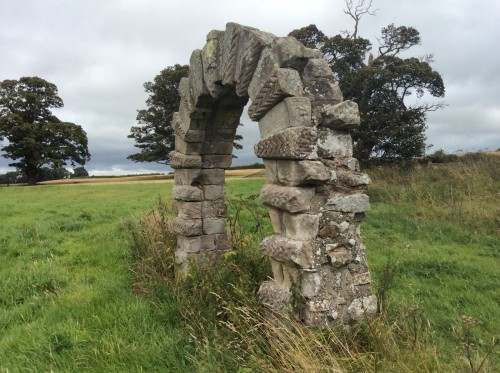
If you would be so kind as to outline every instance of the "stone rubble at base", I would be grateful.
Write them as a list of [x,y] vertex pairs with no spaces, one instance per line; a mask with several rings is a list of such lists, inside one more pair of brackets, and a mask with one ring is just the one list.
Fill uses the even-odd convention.
[[[325,326],[331,323],[349,323],[365,314],[376,312],[376,299],[371,292],[371,279],[367,265],[359,227],[370,207],[366,189],[371,180],[359,170],[359,163],[352,156],[352,141],[349,131],[359,125],[360,120],[357,105],[351,101],[344,101],[331,70],[320,51],[307,48],[292,37],[279,37],[234,23],[228,23],[225,31],[211,31],[202,50],[195,50],[191,56],[189,76],[182,79],[179,88],[181,103],[171,122],[176,135],[175,148],[170,155],[171,165],[175,170],[173,197],[177,202],[178,215],[171,224],[177,236],[176,263],[179,275],[188,271],[190,260],[206,263],[232,248],[226,233],[225,170],[231,166],[232,144],[242,111],[250,98],[249,117],[258,122],[261,139],[254,147],[256,155],[264,159],[267,182],[261,190],[260,199],[268,208],[275,235],[265,238],[259,249],[270,257],[274,278],[263,283],[258,294],[260,301],[276,310],[295,312],[308,325]],[[295,310],[292,287],[299,290],[302,306]]]

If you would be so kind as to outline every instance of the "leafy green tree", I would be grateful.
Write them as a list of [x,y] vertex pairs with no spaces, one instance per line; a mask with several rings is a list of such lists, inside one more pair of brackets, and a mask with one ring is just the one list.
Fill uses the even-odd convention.
[[57,86],[38,77],[23,77],[18,80],[5,80],[0,83],[0,141],[8,140],[6,144],[1,147],[3,157],[15,160],[9,166],[15,167],[25,173],[29,185],[34,185],[39,177],[40,170],[45,165],[53,169],[63,167],[68,162],[72,165],[79,164],[83,165],[90,159],[87,136],[82,127],[73,123],[63,122],[53,115],[50,109],[63,107],[63,101],[58,95]]
[[82,166],[83,167],[77,167],[73,169],[73,174],[69,177],[74,178],[78,178],[89,177],[89,174],[87,170]]
[[42,167],[39,171],[38,175],[37,176],[37,182],[56,180],[69,179],[71,175],[69,171],[64,167],[60,166],[56,166],[58,167]]
[[139,153],[129,155],[127,158],[137,162],[156,162],[162,164],[169,164],[169,154],[174,148],[175,134],[170,124],[174,112],[178,111],[180,100],[180,96],[178,92],[178,88],[180,80],[188,75],[189,70],[189,66],[176,64],[163,70],[155,77],[153,82],[148,82],[144,83],[145,92],[150,95],[146,101],[147,108],[139,110],[136,118],[140,125],[131,127],[131,132],[128,138],[134,139],[136,143],[134,146],[140,149]]
[[[182,78],[188,76],[189,70],[189,65],[176,65],[168,67],[163,70],[155,77],[153,82],[148,82],[144,83],[145,92],[150,95],[146,101],[147,108],[139,110],[136,119],[140,125],[131,127],[131,132],[127,137],[135,140],[135,146],[141,151],[126,157],[136,162],[154,162],[167,165],[169,164],[169,154],[175,147],[175,134],[170,124],[174,112],[178,111],[180,102],[180,96],[178,92],[179,83]],[[233,146],[237,149],[242,149],[241,144],[234,142]],[[241,135],[236,135],[235,140],[238,141],[242,139]]]
[[[388,162],[424,156],[425,150],[426,113],[444,107],[443,103],[428,104],[420,100],[425,93],[438,97],[443,97],[445,92],[444,83],[439,73],[433,70],[430,64],[433,60],[431,55],[418,59],[413,57],[403,58],[401,53],[420,43],[419,33],[415,28],[402,26],[397,27],[391,24],[381,30],[381,36],[378,40],[379,45],[376,51],[369,40],[358,37],[358,26],[362,16],[376,14],[371,10],[372,4],[371,0],[366,6],[364,0],[360,0],[355,4],[350,0],[346,0],[346,13],[355,21],[353,32],[344,31],[342,35],[328,37],[313,24],[289,33],[309,47],[320,49],[324,54],[343,93],[345,99],[353,100],[358,104],[361,117],[361,125],[352,132],[355,157],[363,161]],[[418,98],[409,102],[412,95]]]

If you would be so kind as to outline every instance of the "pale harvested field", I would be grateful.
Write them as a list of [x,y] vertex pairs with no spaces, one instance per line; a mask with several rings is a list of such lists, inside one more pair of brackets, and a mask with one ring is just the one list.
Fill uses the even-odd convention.
[[[120,183],[134,184],[149,183],[160,183],[173,181],[173,174],[169,174],[165,175],[150,175],[138,176],[116,177],[104,178],[106,177],[93,178],[93,177],[78,179],[69,179],[48,181],[39,183],[39,185],[74,185],[85,184],[102,185]],[[247,170],[226,170],[226,177],[231,179],[236,178],[264,177],[264,169],[249,169]]]

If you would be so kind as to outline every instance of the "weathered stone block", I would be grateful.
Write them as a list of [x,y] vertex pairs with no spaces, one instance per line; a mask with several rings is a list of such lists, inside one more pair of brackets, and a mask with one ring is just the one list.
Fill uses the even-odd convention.
[[266,81],[252,102],[248,110],[249,117],[256,122],[263,117],[269,110],[286,97],[303,95],[302,84],[300,77],[297,71],[290,69],[276,69],[274,74]]
[[192,52],[190,60],[189,75],[188,75],[190,90],[191,88],[191,94],[194,101],[195,107],[201,107],[208,106],[209,103],[211,103],[211,97],[209,92],[205,84],[203,76],[202,51],[197,49]]
[[215,235],[205,235],[189,237],[178,235],[177,238],[177,247],[176,256],[182,252],[187,253],[198,253],[202,251],[208,251],[216,249],[215,242]]
[[202,51],[202,61],[204,72],[203,76],[205,84],[211,96],[215,99],[220,98],[230,87],[225,87],[218,83],[223,80],[221,74],[220,76],[222,53],[222,45],[224,34],[224,32],[216,30],[212,30],[207,36],[207,41]]
[[186,168],[198,168],[202,167],[202,157],[198,155],[188,155],[180,153],[176,151],[172,151],[170,154],[170,166],[175,169]]
[[213,200],[224,199],[226,191],[226,189],[225,185],[204,185],[203,188],[204,198],[207,200]]
[[230,240],[229,240],[226,232],[222,233],[219,233],[215,234],[215,242],[217,250],[218,253],[231,250],[232,248]]
[[235,84],[235,78],[239,54],[241,53],[241,38],[243,27],[238,24],[230,22],[226,24],[226,27],[223,38],[222,51],[222,69],[219,74],[222,78],[222,84],[234,86]]
[[272,45],[272,49],[276,56],[281,67],[294,69],[301,72],[310,59],[315,59],[324,57],[318,49],[311,49],[307,48],[295,38],[291,36],[286,37],[279,37],[274,39]]
[[352,139],[350,135],[347,131],[338,131],[326,129],[318,130],[318,153],[319,157],[324,158],[351,157],[353,150]]
[[319,78],[312,81],[305,81],[303,86],[305,97],[309,98],[313,106],[317,106],[321,104],[336,104],[342,102],[343,97],[337,82],[334,81],[333,78]]
[[224,200],[211,200],[202,202],[202,214],[203,218],[223,218],[227,217],[227,206]]
[[269,207],[271,208],[268,208],[268,212],[270,217],[271,223],[275,232],[278,234],[282,234],[284,233],[284,229],[282,223],[282,219],[283,211],[273,208]]
[[264,85],[279,67],[276,57],[270,48],[264,47],[261,53],[257,66],[255,70],[251,81],[248,88],[248,92],[249,96],[252,101],[257,97],[257,95]]
[[178,218],[187,220],[194,219],[202,219],[202,202],[190,202],[178,200],[176,203],[178,210]]
[[187,186],[175,185],[172,191],[172,195],[175,200],[192,201],[201,201],[204,199],[203,192],[200,188],[192,186]]
[[255,154],[260,158],[269,159],[316,159],[318,155],[317,152],[317,143],[318,141],[316,128],[303,128],[298,127],[294,128],[290,128],[260,140],[254,147]]
[[257,296],[260,302],[274,310],[281,312],[289,312],[291,308],[291,302],[292,294],[288,287],[279,284],[274,281],[270,280],[264,282],[260,287]]
[[289,186],[295,186],[313,184],[318,184],[331,180],[331,174],[322,162],[318,161],[300,160],[302,161],[276,160],[265,160],[266,174],[269,172],[268,183],[278,183]]
[[226,169],[230,167],[232,162],[232,155],[228,154],[229,155],[202,155],[202,168],[217,168]]
[[232,154],[233,145],[233,141],[204,141],[202,151],[204,155],[208,154],[225,155]]
[[321,113],[322,119],[320,124],[327,127],[335,129],[341,129],[343,130],[356,128],[360,123],[360,117],[358,109],[358,105],[352,101],[348,100],[335,105],[326,105],[321,109]]
[[248,96],[248,88],[253,77],[253,75],[256,69],[263,49],[266,45],[270,45],[275,36],[271,34],[259,31],[255,29],[250,29],[245,27],[242,36],[242,48],[241,59],[237,65],[238,67],[236,73],[236,92],[238,96]]
[[302,268],[312,268],[314,264],[313,245],[308,241],[293,240],[279,235],[273,235],[265,238],[260,245],[260,249],[263,254],[267,255],[276,260],[286,264],[294,266],[297,265]]
[[349,186],[352,187],[362,186],[371,184],[371,181],[368,175],[363,173],[353,172],[348,172],[339,170],[337,174],[338,176],[338,180],[344,184]]
[[310,208],[310,204],[315,192],[315,188],[286,187],[267,184],[261,189],[260,198],[265,205],[273,207],[293,213],[302,212],[307,212]]
[[309,100],[304,97],[288,97],[273,107],[259,122],[259,129],[261,138],[267,137],[290,127],[312,127],[311,114],[311,106]]
[[322,276],[318,272],[314,271],[302,271],[301,278],[301,290],[303,297],[310,298],[318,296],[320,294],[322,286],[326,286],[322,282]]
[[370,210],[369,199],[368,195],[364,194],[351,194],[353,195],[342,196],[338,196],[328,199],[327,202],[326,209],[336,211],[346,212],[357,213],[365,212]]
[[336,244],[330,244],[326,246],[326,251],[331,263],[332,267],[336,269],[340,268],[352,262],[354,258],[352,250],[349,249],[344,246]]
[[367,314],[375,314],[377,310],[377,301],[375,295],[371,295],[365,297],[357,298],[352,301],[348,308],[348,314],[354,319],[358,319],[363,316]]
[[177,234],[184,236],[198,236],[203,234],[202,227],[202,219],[185,219],[177,217],[172,220],[172,230]]
[[183,121],[179,112],[173,113],[173,118],[171,124],[176,136],[178,136],[183,140],[187,142],[202,142],[205,137],[205,131],[197,129],[197,130],[190,129],[191,126],[198,128],[201,127],[198,119],[192,119],[190,118],[186,119],[186,122]]
[[178,136],[176,136],[175,139],[175,151],[176,151],[183,154],[190,155],[199,155],[201,152],[203,147],[203,143],[197,143],[187,142]]
[[174,177],[175,185],[192,185],[194,186],[202,184],[203,185],[219,185],[224,183],[225,179],[225,174],[223,169],[179,169],[175,171]]
[[213,218],[204,218],[203,221],[203,233],[206,234],[217,234],[224,233],[226,230],[226,221],[225,219]]
[[333,78],[333,73],[330,67],[327,62],[324,58],[318,58],[314,59],[309,59],[301,75],[303,80],[310,81],[315,80],[319,78]]
[[282,219],[285,230],[284,235],[289,238],[297,240],[313,240],[318,234],[319,223],[319,219],[318,215],[302,214],[291,214],[283,211],[283,219]]

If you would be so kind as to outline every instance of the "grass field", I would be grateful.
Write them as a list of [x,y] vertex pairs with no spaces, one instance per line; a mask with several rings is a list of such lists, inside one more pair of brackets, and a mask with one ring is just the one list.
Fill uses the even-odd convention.
[[[169,204],[172,182],[157,183],[21,187],[0,189],[0,372],[105,372],[166,371],[171,372],[286,371],[287,358],[273,354],[284,347],[274,334],[261,340],[254,330],[265,322],[247,311],[256,307],[254,292],[269,270],[257,250],[260,235],[270,234],[270,225],[259,202],[253,197],[264,183],[263,179],[251,178],[228,181],[228,197],[231,203],[229,225],[240,251],[224,259],[225,268],[214,268],[215,274],[197,274],[180,284],[172,279],[167,256],[153,258],[159,253],[143,249],[148,245],[165,249],[166,237],[142,243],[140,228],[152,223],[147,212]],[[500,369],[498,349],[490,349],[500,332],[499,291],[500,206],[500,166],[498,160],[487,158],[434,168],[420,167],[410,171],[386,168],[370,171],[374,184],[370,189],[372,211],[361,229],[376,287],[384,294],[384,312],[381,321],[370,321],[366,330],[382,324],[370,338],[358,338],[364,329],[360,326],[356,341],[358,349],[346,339],[341,345],[329,345],[332,334],[308,334],[295,325],[294,339],[286,341],[297,371],[327,371],[335,367],[340,371],[405,371],[494,372]],[[300,335],[312,346],[321,345],[320,352],[293,349]]]

